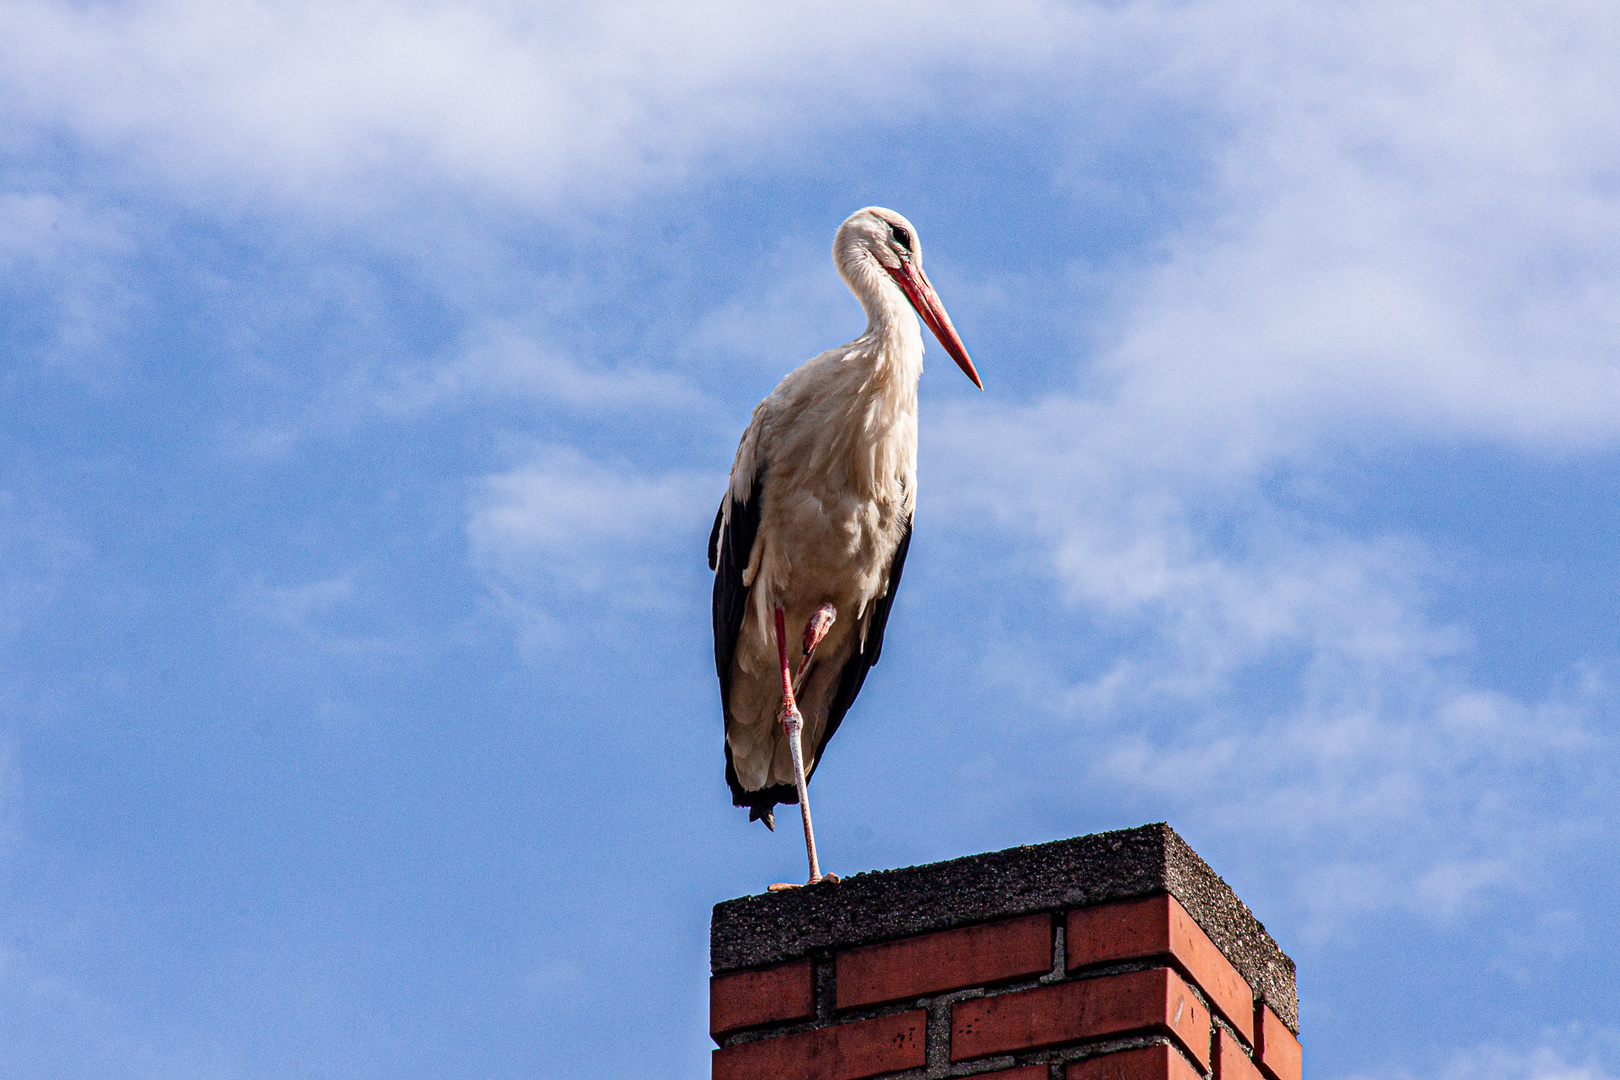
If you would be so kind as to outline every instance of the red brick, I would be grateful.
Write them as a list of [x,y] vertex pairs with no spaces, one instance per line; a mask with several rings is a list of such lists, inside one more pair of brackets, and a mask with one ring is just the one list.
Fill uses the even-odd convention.
[[1302,1080],[1302,1047],[1297,1039],[1268,1006],[1257,1002],[1255,1013],[1255,1026],[1259,1035],[1255,1047],[1255,1059],[1265,1074],[1275,1080]]
[[710,1031],[717,1040],[726,1033],[758,1025],[808,1019],[814,1016],[814,984],[812,962],[807,959],[767,969],[711,977],[710,996]]
[[1066,1080],[1200,1080],[1200,1074],[1173,1047],[1162,1044],[1103,1055],[1070,1064],[1066,1071]]
[[975,1073],[975,1077],[983,1076],[996,1078],[996,1080],[1049,1080],[1050,1073],[1048,1065],[1033,1065],[986,1073]]
[[920,1067],[926,1064],[926,1012],[917,1010],[905,1014],[825,1027],[790,1035],[767,1038],[713,1051],[712,1080],[765,1080],[769,1077],[796,1080],[853,1080]]
[[1240,1042],[1218,1026],[1214,1034],[1214,1050],[1212,1055],[1215,1065],[1214,1080],[1262,1080],[1261,1074]]
[[837,1008],[842,1009],[871,1005],[1045,974],[1052,969],[1052,922],[1046,914],[924,935],[840,952],[836,959]]
[[959,1002],[953,1005],[951,1060],[956,1061],[1146,1029],[1169,1031],[1206,1070],[1209,1062],[1210,1017],[1181,977],[1167,967],[1055,984],[1045,987]]
[[1162,955],[1172,956],[1228,1022],[1251,1043],[1254,1039],[1254,996],[1248,984],[1174,897],[1164,894],[1146,899],[1075,910],[1068,914],[1066,934],[1067,968],[1071,969],[1100,963]]

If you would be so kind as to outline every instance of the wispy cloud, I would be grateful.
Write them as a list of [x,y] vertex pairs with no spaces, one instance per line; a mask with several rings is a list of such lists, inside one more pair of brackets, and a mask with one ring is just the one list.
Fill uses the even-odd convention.
[[864,327],[864,313],[832,267],[827,248],[803,246],[772,259],[763,283],[743,294],[729,297],[704,312],[684,337],[684,351],[709,363],[719,356],[752,368],[780,375],[836,343],[854,338]]
[[1534,1046],[1510,1048],[1499,1044],[1489,1044],[1458,1050],[1437,1069],[1425,1070],[1403,1065],[1350,1074],[1347,1080],[1410,1080],[1426,1076],[1444,1080],[1614,1080],[1620,1044],[1620,1031],[1583,1029],[1579,1024],[1542,1031]]
[[[582,603],[591,605],[590,627],[611,628],[623,614],[666,614],[680,605],[700,567],[706,528],[724,484],[720,478],[680,472],[648,475],[624,466],[594,461],[568,448],[547,448],[521,467],[483,479],[473,500],[468,528],[471,556],[499,604],[542,641],[562,631],[561,617]],[[694,568],[686,575],[671,570],[684,563]]]
[[142,299],[122,278],[119,267],[136,247],[127,222],[115,212],[44,190],[20,188],[0,192],[0,297],[4,297],[6,335],[17,359],[26,358],[96,386],[121,375],[122,359],[116,344]]
[[1608,644],[1565,658],[1565,684],[1518,696],[1494,690],[1476,669],[1467,617],[1435,613],[1460,554],[1410,532],[1356,533],[1286,493],[1315,486],[1331,492],[1334,463],[1347,454],[1390,461],[1424,447],[1492,444],[1509,454],[1608,453],[1620,442],[1620,186],[1620,122],[1599,103],[1620,89],[1620,72],[1598,58],[1620,31],[1612,18],[1577,42],[1591,9],[1547,3],[1530,16],[1504,6],[1353,4],[1326,7],[1207,5],[1159,10],[1163,58],[1178,57],[1230,126],[1208,201],[1218,210],[1167,235],[1160,265],[1130,282],[1103,348],[1075,370],[1071,386],[1026,405],[973,401],[928,421],[935,460],[929,488],[961,529],[1002,528],[1037,569],[1062,584],[1071,619],[1101,628],[1102,669],[1062,687],[1023,667],[1015,677],[1045,683],[1075,741],[1066,767],[1248,837],[1258,834],[1298,856],[1297,904],[1318,933],[1333,934],[1364,912],[1399,908],[1445,920],[1500,889],[1534,889],[1547,852],[1594,819],[1613,827],[1614,742]]
[[242,602],[248,609],[291,628],[306,628],[311,621],[350,601],[354,594],[354,575],[350,573],[327,579],[286,586],[273,586],[257,580],[242,590]]
[[[423,5],[256,3],[225,10],[188,0],[164,0],[117,7],[75,8],[34,0],[9,7],[4,62],[12,122],[63,128],[96,147],[129,151],[164,176],[264,185],[311,203],[349,199],[386,177],[434,177],[529,202],[598,198],[679,174],[707,153],[749,159],[793,131],[811,129],[829,112],[885,101],[888,114],[917,108],[930,97],[925,77],[943,62],[1037,63],[1053,54],[1052,31],[1082,26],[1084,18],[1060,5],[1025,2],[990,12],[967,4],[948,12],[911,3],[844,4],[803,11],[729,2],[687,6],[658,0],[585,8],[566,16],[498,2]],[[906,25],[906,34],[847,33],[844,26]]]
[[[1539,4],[1534,17],[1510,6],[1359,3],[1320,8],[1246,6],[1234,31],[1213,36],[1200,60],[1229,65],[1219,91],[1233,134],[1219,150],[1219,218],[1173,239],[1169,260],[1122,322],[1119,347],[1103,362],[1135,416],[1195,451],[1283,452],[1313,437],[1376,443],[1392,436],[1484,437],[1554,448],[1611,443],[1620,431],[1620,305],[1620,127],[1601,103],[1620,90],[1620,74],[1600,59],[1620,36],[1620,22],[1577,4]],[[1205,438],[1228,439],[1237,446],[1198,445]]]
[[23,492],[0,488],[0,640],[25,628],[49,610],[67,576],[90,561],[94,553],[55,508]]
[[360,392],[377,412],[386,415],[414,415],[436,407],[452,407],[478,397],[501,397],[538,402],[580,411],[599,412],[692,410],[706,404],[701,394],[681,378],[670,373],[634,367],[612,369],[566,356],[510,323],[482,327],[472,333],[456,358],[448,362],[390,371],[392,382]]

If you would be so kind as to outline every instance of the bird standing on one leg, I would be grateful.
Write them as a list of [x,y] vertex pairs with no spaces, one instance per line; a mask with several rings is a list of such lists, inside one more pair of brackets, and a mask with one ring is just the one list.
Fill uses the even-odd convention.
[[[821,879],[805,785],[880,653],[884,630],[909,545],[916,489],[918,379],[922,370],[923,341],[914,310],[974,384],[983,388],[972,362],[921,266],[916,233],[905,217],[886,209],[868,206],[843,222],[833,243],[834,264],[869,316],[867,330],[854,341],[812,358],[787,376],[755,410],[741,441],[709,544],[709,566],[716,571],[713,604],[716,661],[725,723],[726,775],[735,803],[773,829],[776,803],[800,804],[812,884]],[[787,633],[805,627],[796,666]]]

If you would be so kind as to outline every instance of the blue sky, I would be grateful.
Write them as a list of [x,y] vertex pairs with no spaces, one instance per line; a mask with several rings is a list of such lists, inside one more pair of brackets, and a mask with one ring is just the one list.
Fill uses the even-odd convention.
[[1226,878],[1298,961],[1308,1069],[1321,1080],[1614,1080],[1620,1073],[1614,946],[1619,937],[1620,613],[1620,13],[1594,3],[831,3],[790,13],[748,3],[614,5],[5,2],[0,26],[0,1058],[14,1077],[704,1077],[708,906],[803,873],[803,847],[728,806],[708,630],[707,530],[748,411],[790,367],[862,328],[827,253],[837,222],[863,204],[891,205],[917,223],[931,274],[986,381],[981,396],[932,348],[924,377],[918,527],[883,658],[815,780],[824,865],[848,874],[1168,818]]

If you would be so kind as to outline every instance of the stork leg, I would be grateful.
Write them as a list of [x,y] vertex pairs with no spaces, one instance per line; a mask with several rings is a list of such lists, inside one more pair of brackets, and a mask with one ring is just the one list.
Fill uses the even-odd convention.
[[[781,721],[788,739],[809,862],[809,884],[815,884],[823,879],[819,866],[808,799],[802,744],[803,717],[796,704],[794,682],[790,666],[783,609],[779,605],[773,610],[783,690]],[[801,670],[837,616],[831,604],[822,604],[806,626],[803,643],[805,658]]]

